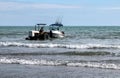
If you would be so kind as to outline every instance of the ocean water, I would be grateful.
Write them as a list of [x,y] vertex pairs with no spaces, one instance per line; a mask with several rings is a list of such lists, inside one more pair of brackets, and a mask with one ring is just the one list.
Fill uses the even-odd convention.
[[[40,40],[34,41],[36,40],[29,41],[31,40],[25,40],[25,39],[28,35],[28,31],[34,29],[34,27],[32,26],[0,26],[0,74],[1,78],[119,78],[120,76],[120,26],[64,26],[61,30],[65,32],[65,37],[63,38],[58,39],[46,40],[38,41]],[[47,26],[45,29],[49,29]]]

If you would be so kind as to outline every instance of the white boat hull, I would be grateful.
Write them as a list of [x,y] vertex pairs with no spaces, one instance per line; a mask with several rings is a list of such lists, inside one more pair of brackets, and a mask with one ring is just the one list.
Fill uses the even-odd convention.
[[64,36],[63,32],[59,31],[52,31],[52,34],[54,38],[63,38]]

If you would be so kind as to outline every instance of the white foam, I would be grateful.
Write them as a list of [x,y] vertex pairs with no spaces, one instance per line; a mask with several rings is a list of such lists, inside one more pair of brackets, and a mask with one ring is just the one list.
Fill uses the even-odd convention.
[[43,60],[36,60],[38,59],[30,60],[25,59],[13,58],[9,58],[3,57],[1,58],[0,59],[0,63],[3,64],[14,64],[29,65],[35,65],[50,66],[63,66],[78,67],[89,67],[96,68],[111,69],[120,69],[120,64],[106,63],[91,62],[79,62],[65,61],[57,61]]
[[42,60],[35,60],[37,59],[31,60],[21,59],[15,58],[11,58],[11,59],[4,57],[3,57],[0,59],[0,63],[9,64],[22,64],[35,65],[45,65],[56,66],[62,64],[56,61],[52,61]]
[[99,68],[112,69],[120,69],[120,64],[116,64],[108,63],[100,63],[92,62],[89,62],[85,63],[70,63],[66,64],[69,66],[80,67],[88,67]]
[[35,43],[27,43],[13,42],[0,42],[0,46],[6,46],[4,47],[11,46],[24,47],[37,48],[63,48],[76,49],[89,49],[100,48],[98,49],[103,48],[116,48],[120,49],[120,45],[112,45],[98,44],[60,44],[46,43],[41,43],[43,44],[39,43],[41,44]]

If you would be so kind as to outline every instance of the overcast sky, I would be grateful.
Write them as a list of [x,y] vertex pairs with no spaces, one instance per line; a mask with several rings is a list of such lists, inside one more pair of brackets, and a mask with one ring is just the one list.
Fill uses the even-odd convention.
[[114,25],[120,26],[120,0],[0,0],[0,26],[10,26],[20,26],[33,25],[37,23],[44,23],[49,24],[54,23],[58,18],[63,21],[61,22],[65,25],[83,26],[97,26],[95,25],[100,26],[100,25],[104,26],[105,25],[109,26]]

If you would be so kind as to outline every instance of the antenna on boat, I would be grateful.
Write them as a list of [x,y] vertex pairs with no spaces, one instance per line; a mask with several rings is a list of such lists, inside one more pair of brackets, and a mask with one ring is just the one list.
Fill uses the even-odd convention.
[[55,24],[62,24],[62,17],[60,18],[61,17],[57,18]]

